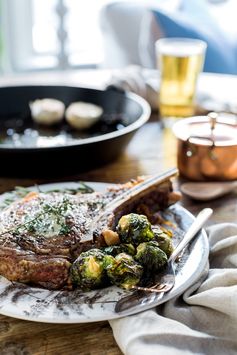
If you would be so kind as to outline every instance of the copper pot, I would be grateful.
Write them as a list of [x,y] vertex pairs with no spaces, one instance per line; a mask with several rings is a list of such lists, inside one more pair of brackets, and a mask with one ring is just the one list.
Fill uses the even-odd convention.
[[180,174],[189,179],[198,181],[211,180],[233,180],[237,179],[237,125],[236,116],[217,115],[216,113],[211,113],[206,116],[198,116],[178,121],[173,127],[173,131],[178,140],[178,150],[177,161]]

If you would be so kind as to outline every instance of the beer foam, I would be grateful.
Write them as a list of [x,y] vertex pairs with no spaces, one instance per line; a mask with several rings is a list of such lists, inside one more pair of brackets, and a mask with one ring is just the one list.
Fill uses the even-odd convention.
[[157,53],[159,53],[165,55],[173,56],[178,57],[185,57],[202,54],[205,50],[206,46],[205,42],[199,40],[185,39],[171,39],[167,38],[169,39],[162,39],[157,42]]

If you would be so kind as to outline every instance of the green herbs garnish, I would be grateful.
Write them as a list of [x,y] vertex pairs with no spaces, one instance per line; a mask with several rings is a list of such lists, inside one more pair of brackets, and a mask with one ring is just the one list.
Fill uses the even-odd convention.
[[38,235],[46,237],[50,237],[53,235],[68,235],[71,231],[71,226],[67,224],[67,217],[69,217],[72,205],[68,199],[65,196],[62,201],[55,203],[51,204],[42,202],[41,211],[34,216],[33,218],[29,219],[26,216],[25,222],[15,227],[0,234],[0,237],[8,233],[18,234],[30,232],[36,236]]
[[71,232],[71,228],[70,226],[66,224],[62,224],[59,231],[59,235],[67,235]]
[[71,232],[71,227],[66,223],[66,219],[71,209],[72,205],[70,201],[65,197],[64,197],[62,201],[57,203],[42,203],[41,212],[34,218],[28,221],[26,220],[25,224],[18,228],[18,233],[26,231],[36,234],[47,236],[58,234],[61,235],[66,235]]
[[69,194],[74,195],[78,193],[90,193],[94,192],[94,189],[93,189],[84,183],[82,182],[78,182],[79,186],[75,188],[72,188],[56,189],[49,190],[45,193],[57,192],[61,192]]
[[[25,197],[28,193],[33,191],[25,187],[17,186],[16,186],[14,190],[5,194],[4,196],[5,196],[4,200],[0,203],[0,211],[7,207],[14,202],[20,199]],[[54,189],[46,191],[41,191],[37,184],[36,187],[39,192],[46,193],[52,193],[54,192],[59,193],[63,193],[73,195],[80,193],[84,194],[85,193],[90,193],[94,192],[94,190],[83,182],[78,182],[78,187],[74,188],[70,188]]]

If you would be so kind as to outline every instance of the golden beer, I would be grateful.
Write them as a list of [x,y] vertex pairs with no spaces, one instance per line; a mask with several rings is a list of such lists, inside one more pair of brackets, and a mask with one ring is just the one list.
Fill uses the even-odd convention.
[[159,40],[157,43],[157,52],[158,66],[160,70],[161,79],[160,84],[159,101],[160,113],[162,117],[186,117],[194,114],[195,106],[195,98],[197,78],[203,66],[204,55],[206,47],[205,43],[199,40],[179,39],[173,39],[172,38]]

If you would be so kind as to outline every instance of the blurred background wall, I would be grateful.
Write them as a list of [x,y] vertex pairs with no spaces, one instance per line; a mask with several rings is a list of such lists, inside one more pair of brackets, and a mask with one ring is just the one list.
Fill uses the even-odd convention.
[[[237,0],[138,0],[134,1],[90,0],[85,1],[69,0],[0,0],[0,20],[1,32],[0,42],[1,70],[2,74],[44,70],[62,70],[70,68],[115,68],[135,64],[147,67],[154,67],[154,42],[160,36],[166,36],[165,29],[147,15],[154,11],[160,11],[172,20],[185,25],[186,18],[200,30],[204,25],[218,45],[219,54],[227,57],[227,64],[223,66],[223,72],[230,73],[237,73],[237,27],[236,20]],[[228,66],[231,60],[231,68]]]

